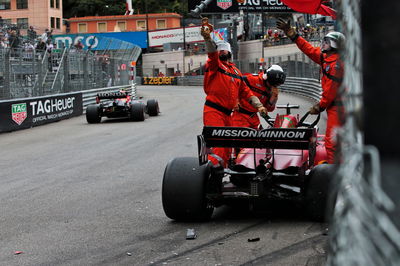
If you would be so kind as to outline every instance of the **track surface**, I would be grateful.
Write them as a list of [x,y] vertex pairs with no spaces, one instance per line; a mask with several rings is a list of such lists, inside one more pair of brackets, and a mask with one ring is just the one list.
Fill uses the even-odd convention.
[[[83,116],[47,125],[0,135],[0,265],[234,265],[324,265],[326,250],[326,225],[311,222],[289,207],[280,206],[261,212],[249,212],[242,208],[219,207],[214,213],[212,221],[205,223],[177,223],[168,219],[163,212],[161,201],[161,183],[164,169],[169,159],[180,156],[196,156],[197,148],[196,135],[201,132],[204,95],[201,87],[184,87],[172,86],[150,87],[138,86],[138,93],[146,99],[157,98],[162,112],[159,117],[151,117],[142,122],[130,122],[126,120],[104,120],[102,124],[89,125]],[[312,103],[307,100],[281,93],[279,103],[296,103],[305,108],[299,111],[303,114]],[[187,228],[194,228],[199,236],[194,240],[185,240]],[[256,242],[248,242],[249,238],[261,238]],[[23,251],[18,256],[15,251]]]

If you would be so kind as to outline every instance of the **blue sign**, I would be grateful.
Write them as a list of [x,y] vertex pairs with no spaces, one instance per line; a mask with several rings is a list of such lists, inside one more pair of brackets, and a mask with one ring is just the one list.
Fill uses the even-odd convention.
[[89,46],[91,50],[104,50],[127,49],[131,48],[135,45],[141,48],[147,48],[147,34],[146,30],[141,32],[120,32],[98,33],[75,34],[57,35],[52,35],[58,48],[62,45],[66,47],[70,47],[81,41],[82,45],[85,50],[89,48]]

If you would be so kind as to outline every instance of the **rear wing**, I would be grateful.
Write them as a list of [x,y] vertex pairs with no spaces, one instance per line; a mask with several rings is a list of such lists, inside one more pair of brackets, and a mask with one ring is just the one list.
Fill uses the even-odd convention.
[[107,92],[103,93],[98,93],[97,96],[99,100],[104,99],[114,99],[123,98],[127,98],[129,94],[128,92]]
[[288,149],[309,150],[310,157],[314,157],[317,137],[317,130],[314,128],[271,128],[260,130],[256,130],[251,128],[239,127],[203,127],[202,135],[198,135],[198,148],[200,165],[207,162],[208,148],[215,147],[248,148],[284,149]]

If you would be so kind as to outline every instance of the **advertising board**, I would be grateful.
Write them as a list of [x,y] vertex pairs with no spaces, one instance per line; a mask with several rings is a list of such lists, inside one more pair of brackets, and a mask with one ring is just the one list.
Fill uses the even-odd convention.
[[23,129],[45,124],[81,115],[83,112],[82,97],[82,93],[70,93],[66,94],[61,94],[53,96],[49,96],[30,98],[17,99],[4,101],[0,101],[0,132],[5,132]]
[[[245,12],[294,12],[293,10],[283,4],[282,0],[244,0],[243,3],[240,3],[236,0],[215,0],[210,3],[201,13],[234,13],[238,12],[242,10]],[[188,12],[195,10],[196,6],[201,4],[202,0],[192,0],[188,2]]]

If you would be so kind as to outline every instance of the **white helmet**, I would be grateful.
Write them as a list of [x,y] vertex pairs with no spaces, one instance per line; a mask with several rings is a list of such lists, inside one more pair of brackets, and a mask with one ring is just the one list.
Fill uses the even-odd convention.
[[279,86],[285,83],[286,75],[283,70],[279,65],[272,65],[272,66],[264,71],[263,77],[264,81],[268,81],[270,85],[275,86]]
[[329,42],[329,43],[332,48],[339,49],[343,47],[345,42],[345,37],[342,33],[333,31],[335,32],[329,32],[329,33],[325,35],[324,40],[330,41]]
[[222,50],[225,50],[231,53],[232,53],[231,49],[231,45],[227,42],[223,41],[219,41],[215,43],[217,44],[217,49],[218,51]]

